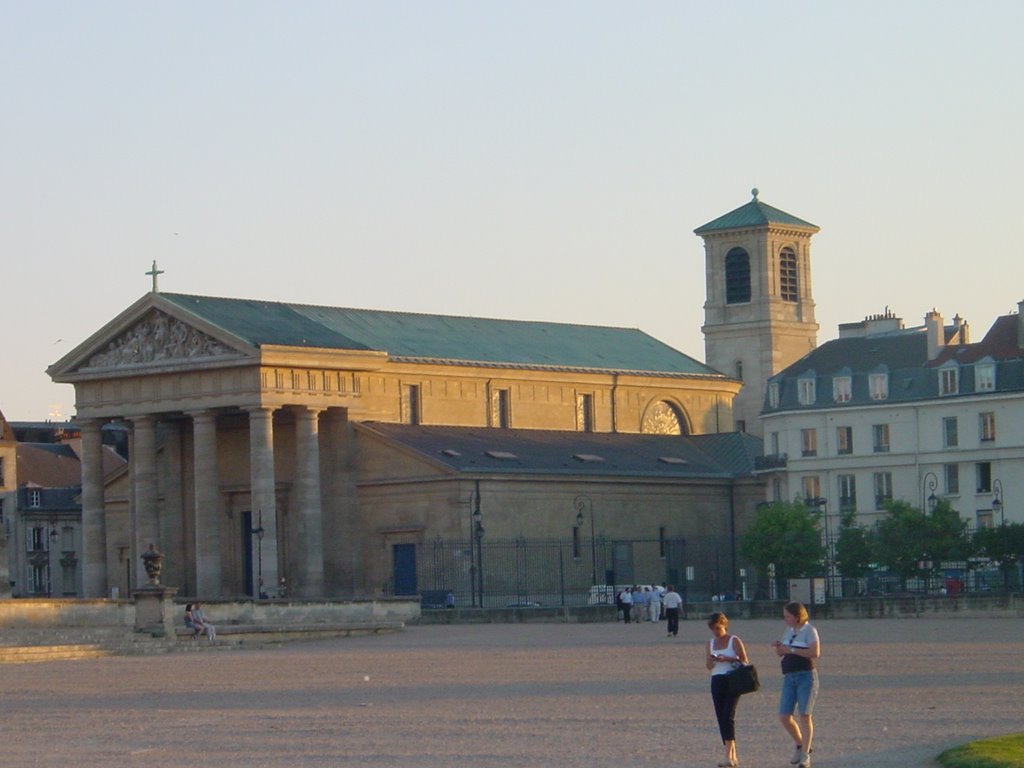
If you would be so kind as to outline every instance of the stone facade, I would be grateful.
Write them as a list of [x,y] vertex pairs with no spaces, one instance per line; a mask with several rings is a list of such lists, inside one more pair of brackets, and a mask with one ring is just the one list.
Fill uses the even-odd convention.
[[812,294],[810,239],[819,228],[760,202],[755,189],[753,201],[695,230],[704,239],[707,283],[704,327],[707,365],[743,381],[743,388],[734,402],[735,428],[761,437],[760,413],[768,379],[815,348],[818,326],[815,318]]
[[13,431],[0,411],[0,598],[9,597],[11,593],[10,583],[8,541],[11,522],[15,518],[17,477],[16,450],[17,445]]
[[[179,587],[179,594],[214,598],[258,593],[316,598],[379,592],[386,561],[381,530],[389,527],[361,482],[371,461],[353,427],[359,422],[418,423],[488,428],[508,427],[576,432],[703,434],[732,429],[732,403],[740,384],[633,331],[616,334],[626,348],[617,364],[599,365],[604,330],[549,325],[539,330],[544,354],[514,362],[419,355],[412,335],[394,341],[407,346],[397,355],[371,333],[378,345],[356,339],[358,322],[338,331],[357,312],[150,293],[138,301],[49,369],[53,379],[75,385],[77,418],[82,430],[83,576],[85,596],[106,596],[114,586],[123,592],[145,583],[140,556],[151,543],[166,554],[164,582]],[[98,457],[102,424],[113,419],[131,430],[129,470],[104,483]],[[500,323],[489,332],[510,334],[509,359],[535,342],[520,325]],[[581,365],[572,347],[583,332],[592,336],[599,351]],[[451,526],[451,522],[431,514],[418,535],[434,537]],[[475,339],[464,327],[497,321],[445,320],[471,347]],[[392,327],[438,320],[429,316],[402,316]],[[650,359],[670,361],[665,370],[651,370],[643,364]],[[400,462],[394,454],[386,459],[397,473]],[[535,520],[544,521],[544,510],[534,510]],[[709,516],[722,512],[712,503]]]

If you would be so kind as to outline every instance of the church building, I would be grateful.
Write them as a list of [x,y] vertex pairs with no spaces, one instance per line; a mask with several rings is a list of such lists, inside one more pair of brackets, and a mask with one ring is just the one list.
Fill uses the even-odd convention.
[[[765,492],[752,466],[763,450],[753,434],[761,394],[742,399],[749,388],[762,388],[770,374],[813,346],[815,329],[810,293],[809,238],[818,228],[757,201],[697,229],[706,242],[708,296],[706,306],[707,366],[634,329],[421,314],[167,293],[150,291],[47,370],[55,381],[74,384],[82,447],[82,585],[86,597],[124,593],[145,581],[140,556],[151,544],[165,555],[164,580],[184,594],[210,598],[254,595],[319,598],[422,592],[425,547],[445,541],[505,541],[570,539],[588,584],[685,581],[696,597],[740,588],[736,541]],[[130,429],[130,463],[124,474],[104,480],[100,458],[100,429],[111,421]],[[479,550],[467,566],[477,596],[506,588],[483,579]],[[654,556],[640,558],[635,541],[653,541]]]

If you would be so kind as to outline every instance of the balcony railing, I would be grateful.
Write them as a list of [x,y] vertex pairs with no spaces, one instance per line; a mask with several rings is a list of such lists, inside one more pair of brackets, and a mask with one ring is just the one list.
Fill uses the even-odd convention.
[[787,466],[787,454],[782,453],[778,454],[771,454],[755,457],[754,462],[754,466],[755,470],[760,471],[783,469]]

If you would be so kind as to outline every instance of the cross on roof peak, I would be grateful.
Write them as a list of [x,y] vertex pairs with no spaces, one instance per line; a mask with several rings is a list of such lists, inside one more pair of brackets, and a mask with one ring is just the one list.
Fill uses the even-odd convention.
[[144,274],[148,275],[152,277],[152,293],[159,293],[158,284],[158,275],[163,274],[164,271],[158,269],[156,260],[153,260],[151,270]]

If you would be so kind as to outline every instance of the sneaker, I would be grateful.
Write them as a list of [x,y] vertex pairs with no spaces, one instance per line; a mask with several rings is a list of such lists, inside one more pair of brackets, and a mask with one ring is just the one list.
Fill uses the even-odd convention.
[[801,761],[797,764],[797,768],[810,768],[811,764],[811,758],[809,752],[803,752]]
[[805,756],[801,745],[795,745],[793,755],[789,761],[790,765],[799,765],[802,760]]

